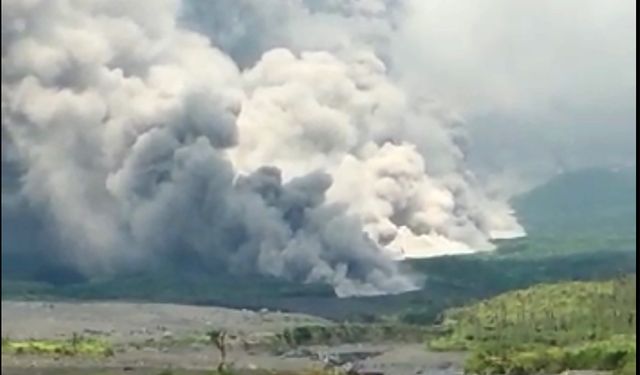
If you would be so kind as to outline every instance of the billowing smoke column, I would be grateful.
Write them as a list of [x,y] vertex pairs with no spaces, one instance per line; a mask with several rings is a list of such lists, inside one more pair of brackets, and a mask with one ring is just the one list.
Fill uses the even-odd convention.
[[[505,203],[491,201],[473,184],[473,176],[464,168],[465,139],[461,121],[419,93],[409,91],[394,83],[384,58],[384,38],[374,37],[392,28],[386,1],[211,1],[200,13],[209,9],[214,25],[204,34],[182,25],[180,15],[189,13],[178,0],[7,0],[2,3],[2,130],[22,171],[21,194],[30,204],[47,212],[79,268],[92,272],[106,271],[185,247],[198,252],[205,260],[241,273],[257,272],[300,282],[330,283],[339,296],[397,293],[414,289],[417,283],[400,269],[392,257],[421,257],[491,248],[492,231],[521,232]],[[267,18],[250,16],[271,14],[276,2],[318,27],[308,40],[299,37],[294,23],[283,22],[268,35],[258,34],[248,50],[235,44],[252,38],[252,30]],[[321,26],[326,23],[347,34],[353,26],[360,29],[354,42],[340,43],[341,37],[323,40]],[[248,20],[228,21],[239,8]],[[290,48],[270,48],[280,44]]]
[[287,50],[276,49],[265,53],[260,61],[243,75],[247,96],[238,120],[239,140],[238,146],[230,150],[231,159],[240,171],[252,171],[269,161],[281,168],[287,179],[315,170],[324,170],[332,175],[334,182],[328,192],[329,201],[347,204],[350,212],[361,219],[368,234],[392,255],[398,257],[421,257],[491,248],[491,231],[519,229],[507,208],[490,201],[472,187],[473,178],[464,168],[464,139],[458,119],[432,104],[411,97],[388,79],[384,64],[370,52],[356,53],[342,59],[325,52],[303,53],[299,58]]

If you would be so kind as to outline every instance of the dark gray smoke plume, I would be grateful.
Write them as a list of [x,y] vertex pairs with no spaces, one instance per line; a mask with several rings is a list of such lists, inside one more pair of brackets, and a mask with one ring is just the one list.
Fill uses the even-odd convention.
[[240,272],[259,272],[302,282],[321,282],[333,285],[339,296],[402,292],[416,287],[364,232],[358,218],[349,216],[341,205],[326,203],[325,195],[332,183],[328,173],[305,173],[284,183],[277,167],[264,167],[239,176],[228,156],[228,150],[238,146],[237,120],[246,96],[241,75],[234,62],[202,36],[176,25],[180,2],[171,0],[18,1],[3,1],[2,119],[3,139],[15,153],[15,163],[23,170],[19,195],[52,217],[56,232],[68,246],[67,255],[84,271],[99,272],[157,257],[184,244],[209,261],[223,263]]

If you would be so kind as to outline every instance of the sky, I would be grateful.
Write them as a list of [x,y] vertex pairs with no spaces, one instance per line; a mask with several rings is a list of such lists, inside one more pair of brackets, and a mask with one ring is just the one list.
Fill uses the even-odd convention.
[[498,168],[533,168],[537,164],[562,163],[564,168],[579,168],[592,165],[635,164],[636,96],[636,6],[634,1],[524,1],[492,0],[484,2],[462,1],[414,1],[410,7],[409,21],[401,28],[397,54],[408,53],[406,61],[417,64],[424,80],[416,78],[415,82],[437,88],[440,95],[464,111],[477,149],[477,164],[489,163]]

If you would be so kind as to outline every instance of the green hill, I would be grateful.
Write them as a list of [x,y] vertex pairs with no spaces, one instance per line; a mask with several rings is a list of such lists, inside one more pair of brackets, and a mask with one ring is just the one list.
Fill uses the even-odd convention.
[[559,175],[542,185],[513,199],[512,203],[520,221],[527,230],[528,236],[522,239],[502,241],[499,245],[499,256],[534,258],[548,256],[617,251],[636,252],[636,177],[635,170],[628,169],[615,171],[606,169],[588,169]]
[[575,282],[539,285],[528,289],[509,292],[485,301],[468,306],[446,311],[443,323],[447,335],[430,342],[431,347],[437,349],[471,349],[474,353],[469,360],[467,368],[470,373],[495,374],[530,374],[542,371],[553,371],[558,372],[570,369],[620,370],[635,363],[636,301],[636,277],[635,275],[602,282]]
[[590,234],[596,234],[606,236],[635,236],[636,210],[636,179],[635,170],[625,169],[616,171],[607,169],[589,169],[558,175],[547,183],[513,199],[513,205],[527,231],[533,236],[554,234],[572,236]]

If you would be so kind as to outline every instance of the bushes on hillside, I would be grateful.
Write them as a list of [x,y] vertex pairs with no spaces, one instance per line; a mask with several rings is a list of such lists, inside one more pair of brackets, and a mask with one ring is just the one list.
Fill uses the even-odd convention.
[[626,337],[617,337],[610,340],[591,343],[572,348],[549,347],[541,346],[515,349],[517,348],[487,348],[474,352],[467,362],[465,368],[465,373],[481,375],[527,375],[545,373],[560,373],[567,370],[592,370],[615,371],[620,374],[635,374],[636,351],[635,346],[635,335]]

